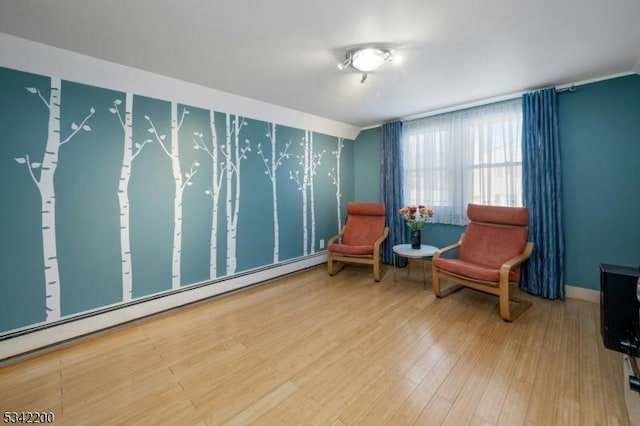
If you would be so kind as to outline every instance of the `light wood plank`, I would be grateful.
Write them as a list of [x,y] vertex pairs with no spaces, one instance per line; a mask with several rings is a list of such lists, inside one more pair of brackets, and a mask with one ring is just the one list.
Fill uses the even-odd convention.
[[580,367],[578,375],[580,382],[580,424],[583,426],[606,424],[606,409],[604,405],[604,389],[602,385],[598,386],[600,375],[598,357],[598,351],[600,343],[594,338],[597,336],[596,325],[596,321],[590,308],[592,305],[585,305],[585,309],[580,311],[580,327],[579,352],[578,359]]
[[233,425],[245,425],[255,421],[261,418],[261,416],[279,404],[287,399],[299,389],[292,382],[286,382],[254,403],[224,424]]
[[[527,311],[526,315],[530,321],[523,345],[519,348],[517,360],[509,386],[497,424],[507,426],[524,424],[534,380],[537,374],[547,374],[537,368],[540,359],[542,343],[544,334],[547,329],[548,311],[549,303],[540,305],[533,311],[533,307]],[[524,326],[525,322],[515,322],[516,326]]]

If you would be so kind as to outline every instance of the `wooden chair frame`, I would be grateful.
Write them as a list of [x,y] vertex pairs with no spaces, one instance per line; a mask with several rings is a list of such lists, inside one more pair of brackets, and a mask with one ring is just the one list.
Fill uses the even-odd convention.
[[[388,227],[385,227],[383,232],[374,243],[373,247],[374,249],[372,255],[344,255],[327,251],[327,264],[328,272],[332,277],[344,267],[346,263],[365,264],[369,264],[373,266],[373,274],[375,282],[379,282],[381,278],[381,253],[380,249],[382,242],[388,237]],[[342,232],[328,240],[327,247],[332,244],[341,239],[344,233],[345,229],[343,226]]]
[[[530,257],[534,246],[532,242],[527,242],[525,247],[522,253],[501,265],[499,275],[499,282],[493,282],[474,279],[449,272],[441,269],[435,266],[435,260],[446,253],[461,247],[464,237],[464,232],[458,242],[442,249],[435,253],[433,257],[432,275],[433,283],[433,290],[435,295],[440,298],[445,297],[465,287],[491,294],[499,297],[499,304],[500,314],[504,321],[512,322],[517,318],[533,304],[529,301],[511,296],[509,287],[518,283],[509,281],[509,273],[516,266],[522,263]],[[443,290],[439,279],[444,279],[456,284]],[[510,307],[510,302],[514,302],[518,304],[513,310]]]

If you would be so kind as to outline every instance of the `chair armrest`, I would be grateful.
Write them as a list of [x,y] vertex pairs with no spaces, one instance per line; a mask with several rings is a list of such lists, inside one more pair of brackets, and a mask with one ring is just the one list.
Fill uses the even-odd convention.
[[386,238],[387,238],[389,229],[390,228],[386,227],[385,228],[383,232],[374,243],[374,248],[379,247]]
[[373,259],[376,260],[376,259],[380,259],[380,247],[383,241],[387,238],[389,229],[390,228],[386,227],[385,228],[383,232],[374,243],[373,247],[374,247]]
[[534,244],[531,242],[527,242],[524,251],[519,255],[511,259],[503,264],[500,269],[500,275],[506,274],[508,276],[510,270],[515,266],[520,264],[526,260],[531,256],[533,250]]
[[336,242],[339,239],[341,239],[344,233],[344,226],[341,231],[336,235],[332,237],[328,240],[326,245],[327,247],[332,244]]
[[433,259],[434,260],[438,258],[443,254],[450,251],[460,248],[461,245],[463,240],[464,234],[465,233],[461,234],[460,238],[458,242],[440,249],[434,253],[432,260]]

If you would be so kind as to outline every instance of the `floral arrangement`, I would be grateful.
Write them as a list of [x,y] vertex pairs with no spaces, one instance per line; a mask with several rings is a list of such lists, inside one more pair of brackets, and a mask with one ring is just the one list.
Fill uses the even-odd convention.
[[405,218],[408,227],[413,231],[420,230],[425,222],[430,221],[433,216],[433,211],[429,209],[422,205],[417,207],[413,206],[406,206],[399,210],[399,214]]

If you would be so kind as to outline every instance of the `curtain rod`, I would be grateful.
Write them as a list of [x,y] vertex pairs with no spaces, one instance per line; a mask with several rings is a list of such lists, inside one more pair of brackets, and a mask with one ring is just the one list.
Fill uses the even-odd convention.
[[[527,90],[496,97],[481,100],[465,104],[457,105],[436,110],[412,115],[396,119],[403,122],[432,116],[474,107],[486,105],[493,103],[510,100],[518,98],[527,93],[542,89],[536,89],[532,90]],[[556,93],[573,92],[577,90],[579,86],[634,74],[634,72],[626,72],[577,82],[568,84],[555,86]],[[383,123],[368,127],[371,128],[381,126]]]
[[[482,100],[465,104],[458,105],[428,112],[401,118],[400,121],[405,122],[433,116],[467,109],[516,99],[521,97],[525,94],[546,89],[545,87],[540,89],[522,91],[501,96]],[[568,86],[555,87],[556,93],[569,92],[573,92],[577,90],[575,83]]]
[[575,84],[571,84],[570,86],[566,87],[559,88],[555,88],[556,93],[569,92],[573,92],[577,90],[577,88]]

